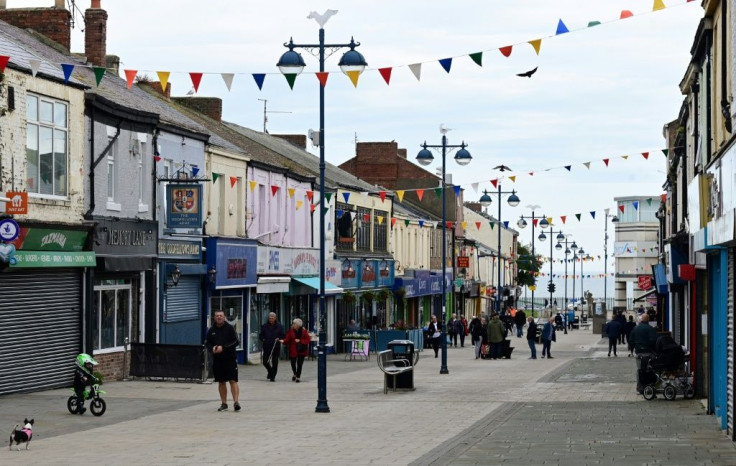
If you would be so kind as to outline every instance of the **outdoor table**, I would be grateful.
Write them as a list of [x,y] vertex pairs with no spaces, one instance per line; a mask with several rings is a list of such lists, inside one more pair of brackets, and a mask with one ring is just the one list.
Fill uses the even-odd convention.
[[350,338],[343,338],[343,343],[350,343],[351,348],[350,352],[346,352],[345,356],[345,360],[353,360],[359,357],[362,360],[370,360],[370,354],[369,350],[370,344],[370,340],[366,339]]

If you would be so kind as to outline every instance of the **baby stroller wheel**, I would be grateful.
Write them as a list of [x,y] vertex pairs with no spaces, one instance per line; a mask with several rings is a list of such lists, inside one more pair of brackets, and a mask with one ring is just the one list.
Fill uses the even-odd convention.
[[695,392],[693,386],[689,383],[688,382],[684,390],[684,398],[687,399],[691,399],[695,397]]
[[650,384],[651,385],[646,385],[643,390],[643,395],[646,400],[650,400],[654,399],[656,395],[654,386]]
[[71,414],[77,414],[78,409],[77,398],[74,394],[68,398],[67,402],[67,406],[68,410]]
[[671,384],[667,384],[664,388],[664,395],[665,399],[672,401],[676,398],[677,391],[675,387]]
[[106,409],[106,405],[105,401],[101,398],[91,400],[90,407],[91,411],[94,416],[101,416],[105,413]]

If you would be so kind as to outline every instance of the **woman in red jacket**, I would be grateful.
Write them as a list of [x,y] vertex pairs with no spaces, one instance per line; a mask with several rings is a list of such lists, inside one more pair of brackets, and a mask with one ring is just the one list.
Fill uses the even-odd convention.
[[287,332],[285,338],[280,341],[288,346],[291,365],[293,373],[292,381],[299,383],[304,359],[309,354],[310,342],[310,336],[306,329],[303,328],[303,323],[301,319],[295,318],[291,327]]

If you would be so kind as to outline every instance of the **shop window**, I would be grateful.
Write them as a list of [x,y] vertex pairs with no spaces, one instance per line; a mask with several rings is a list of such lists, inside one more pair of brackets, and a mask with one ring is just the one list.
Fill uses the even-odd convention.
[[210,299],[210,315],[208,327],[214,326],[214,314],[216,310],[222,310],[228,323],[234,327],[240,341],[240,345],[237,349],[242,350],[247,342],[243,339],[243,330],[244,326],[243,319],[243,299],[241,295],[235,296],[212,296]]
[[26,103],[26,143],[27,177],[26,187],[28,192],[46,196],[67,197],[67,144],[68,138],[67,103],[50,98],[29,94]]
[[251,293],[251,303],[249,311],[250,339],[250,344],[249,349],[250,353],[257,353],[261,351],[262,347],[259,337],[260,330],[263,324],[267,322],[269,313],[274,312],[284,328],[285,332],[288,328],[288,324],[284,324],[280,315],[280,294],[261,294]]
[[102,280],[96,282],[94,290],[93,317],[93,345],[94,351],[123,348],[125,344],[125,338],[129,338],[131,325],[132,295],[132,288],[130,279],[121,279],[119,280]]
[[[386,252],[388,249],[388,228],[390,224],[390,219],[387,211],[374,210],[373,225],[375,234],[374,249],[375,252]],[[380,216],[383,220],[379,224],[379,218]]]

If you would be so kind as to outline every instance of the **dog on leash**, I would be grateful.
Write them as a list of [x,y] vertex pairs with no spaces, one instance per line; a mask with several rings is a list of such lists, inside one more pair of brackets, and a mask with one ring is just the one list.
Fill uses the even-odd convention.
[[24,443],[26,444],[26,450],[28,449],[30,442],[32,438],[32,432],[34,421],[34,419],[29,420],[24,418],[24,424],[23,428],[18,428],[21,426],[17,425],[15,426],[10,436],[9,450],[13,451],[12,450],[12,446],[14,441],[18,451],[20,450],[20,445]]

